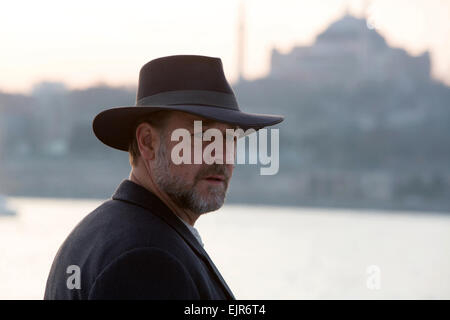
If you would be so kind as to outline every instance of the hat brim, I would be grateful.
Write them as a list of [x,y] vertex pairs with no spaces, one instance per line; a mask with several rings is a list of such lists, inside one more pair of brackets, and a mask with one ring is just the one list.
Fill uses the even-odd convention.
[[282,122],[284,117],[280,115],[275,115],[248,113],[240,111],[217,107],[201,105],[162,105],[160,106],[138,106],[116,107],[105,110],[96,115],[93,121],[93,130],[96,137],[105,144],[113,148],[124,151],[128,151],[128,147],[132,137],[132,131],[137,119],[156,111],[168,110],[181,111],[197,115],[209,119],[237,126],[245,130],[252,128],[256,130]]

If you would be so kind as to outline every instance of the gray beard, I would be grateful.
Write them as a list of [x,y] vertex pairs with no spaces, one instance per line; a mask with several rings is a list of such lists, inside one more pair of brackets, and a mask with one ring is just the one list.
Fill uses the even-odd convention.
[[155,182],[161,190],[167,194],[180,208],[188,209],[198,215],[219,209],[224,203],[228,186],[227,180],[224,188],[211,186],[208,187],[208,193],[205,197],[200,195],[196,188],[199,181],[207,174],[215,174],[213,173],[224,174],[227,178],[224,165],[216,164],[209,165],[205,172],[200,171],[195,178],[193,183],[188,183],[178,176],[173,174],[170,169],[171,164],[171,160],[167,153],[166,141],[166,135],[162,133],[158,152],[153,174],[155,178]]

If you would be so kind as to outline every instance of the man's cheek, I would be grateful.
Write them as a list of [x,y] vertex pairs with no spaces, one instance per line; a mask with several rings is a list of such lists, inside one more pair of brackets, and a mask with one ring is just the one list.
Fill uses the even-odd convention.
[[174,165],[174,167],[172,171],[172,175],[179,178],[188,183],[193,183],[198,175],[196,170],[192,167],[192,165],[185,164],[181,164],[179,165]]

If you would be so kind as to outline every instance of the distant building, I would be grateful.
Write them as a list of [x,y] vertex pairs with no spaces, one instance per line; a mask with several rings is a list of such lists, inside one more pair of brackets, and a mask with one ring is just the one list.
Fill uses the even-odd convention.
[[407,88],[420,81],[428,81],[430,77],[430,59],[428,51],[418,57],[410,56],[405,50],[389,47],[382,36],[377,31],[368,28],[366,20],[345,14],[342,18],[330,25],[323,33],[319,34],[313,46],[300,46],[293,48],[288,54],[283,54],[273,49],[271,57],[271,67],[269,78],[300,81],[307,85],[315,86],[319,83],[325,85],[340,82],[345,78],[345,84],[352,86],[361,81],[367,80],[379,82],[394,81]]
[[35,102],[33,98],[21,95],[0,93],[0,159],[15,154],[25,155],[31,152],[33,142],[30,138],[32,135],[31,131],[32,121],[32,109],[30,108]]
[[56,155],[62,155],[67,153],[67,142],[70,132],[71,116],[69,112],[66,93],[67,94],[68,90],[63,82],[56,82],[44,81],[33,86],[32,95],[36,102],[33,108],[34,120],[41,124],[39,132],[42,144],[43,152],[47,154]]

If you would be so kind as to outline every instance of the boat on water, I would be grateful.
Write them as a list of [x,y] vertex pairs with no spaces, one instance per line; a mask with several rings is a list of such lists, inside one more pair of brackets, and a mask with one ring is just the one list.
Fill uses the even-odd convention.
[[0,216],[11,216],[16,214],[16,213],[13,209],[9,208],[7,204],[7,200],[5,196],[0,194]]

